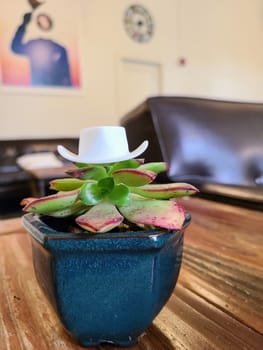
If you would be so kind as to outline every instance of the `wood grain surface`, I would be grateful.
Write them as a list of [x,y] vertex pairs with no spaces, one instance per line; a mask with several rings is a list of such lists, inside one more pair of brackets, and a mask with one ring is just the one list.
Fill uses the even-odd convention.
[[[168,350],[172,349],[185,350],[218,350],[263,349],[263,299],[263,261],[262,254],[263,232],[263,217],[261,212],[194,198],[189,200],[182,200],[183,204],[191,214],[192,221],[185,234],[185,241],[183,263],[178,283],[171,298],[136,346],[128,349],[137,350]],[[0,220],[0,350],[63,350],[84,349],[75,343],[62,327],[60,322],[46,300],[36,282],[32,265],[30,239],[22,227],[19,219]],[[101,345],[95,349],[120,349],[109,345]]]

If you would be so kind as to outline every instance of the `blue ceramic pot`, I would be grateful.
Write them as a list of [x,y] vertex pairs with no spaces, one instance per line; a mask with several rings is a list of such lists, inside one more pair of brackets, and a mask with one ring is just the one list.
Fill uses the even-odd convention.
[[147,328],[168,300],[176,284],[181,264],[183,244],[183,233],[190,220],[189,215],[182,230],[178,231],[170,231],[160,230],[97,234],[77,234],[61,232],[44,223],[38,215],[26,214],[23,218],[24,225],[30,234],[32,239],[33,260],[36,277],[45,294],[55,309],[64,326],[79,343],[84,346],[92,346],[107,342],[122,346],[128,346],[136,343],[137,339]]

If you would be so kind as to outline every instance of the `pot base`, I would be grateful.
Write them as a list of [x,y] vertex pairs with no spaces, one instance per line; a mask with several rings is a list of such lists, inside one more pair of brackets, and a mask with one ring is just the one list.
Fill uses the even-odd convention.
[[97,339],[89,339],[85,340],[79,339],[78,343],[82,346],[85,347],[93,347],[101,345],[106,344],[112,345],[120,347],[131,347],[137,344],[139,339],[130,337],[127,339],[119,340],[115,340]]

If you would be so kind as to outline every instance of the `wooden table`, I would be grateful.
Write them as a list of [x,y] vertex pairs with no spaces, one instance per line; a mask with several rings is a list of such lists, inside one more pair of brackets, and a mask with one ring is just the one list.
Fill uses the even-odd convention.
[[[262,254],[263,232],[263,213],[261,212],[195,198],[182,201],[192,215],[192,222],[186,231],[183,263],[178,283],[170,300],[138,343],[132,350],[168,350],[172,349],[185,350],[217,350],[263,349],[263,302],[262,298],[263,284],[263,263]],[[66,333],[38,287],[33,270],[29,237],[21,226],[20,219],[0,220],[0,350],[49,350],[82,349]],[[118,349],[109,345],[102,345],[98,349]]]

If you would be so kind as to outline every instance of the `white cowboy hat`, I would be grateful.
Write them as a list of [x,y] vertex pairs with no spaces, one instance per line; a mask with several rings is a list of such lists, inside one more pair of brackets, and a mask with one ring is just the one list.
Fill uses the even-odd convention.
[[128,146],[126,131],[124,127],[116,126],[103,126],[101,127],[94,127],[82,129],[80,132],[79,145],[79,154],[75,154],[68,150],[64,146],[60,145],[57,148],[60,155],[73,162],[98,164],[101,163],[110,163],[127,160],[135,158],[145,151],[148,146],[148,141],[145,141],[138,147],[134,151],[130,152]]

